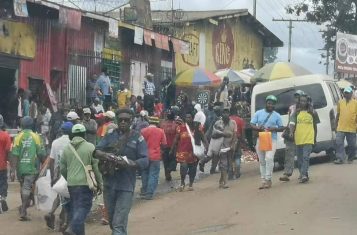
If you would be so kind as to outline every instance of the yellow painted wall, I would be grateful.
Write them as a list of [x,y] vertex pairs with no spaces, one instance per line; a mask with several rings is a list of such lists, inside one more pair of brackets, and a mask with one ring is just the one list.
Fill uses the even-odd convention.
[[[206,51],[205,68],[210,71],[214,72],[218,70],[218,69],[214,60],[214,56],[212,50],[214,46],[213,43],[213,32],[218,26],[212,24],[206,20],[187,26],[185,26],[179,36],[180,38],[190,42],[190,54],[186,55],[176,54],[176,69],[177,73],[198,66],[200,52],[199,51],[199,37],[200,33],[205,33],[206,43],[205,49]],[[237,70],[243,70],[243,60],[245,59],[253,62],[254,67],[258,69],[262,67],[263,57],[263,43],[262,38],[247,25],[248,24],[242,23],[238,18],[236,19],[221,21],[230,26],[233,35],[234,49],[234,54],[230,68]]]
[[28,58],[34,58],[36,51],[36,35],[32,26],[24,23],[14,22],[12,21],[0,20],[0,53],[3,53],[15,56],[23,57]]

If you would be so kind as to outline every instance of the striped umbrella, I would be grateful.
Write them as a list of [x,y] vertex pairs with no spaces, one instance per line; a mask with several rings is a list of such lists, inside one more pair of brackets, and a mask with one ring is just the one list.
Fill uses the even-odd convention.
[[248,84],[250,83],[250,79],[249,75],[235,71],[231,69],[221,69],[223,70],[218,70],[215,74],[221,78],[223,80],[224,77],[228,77],[230,83],[239,84]]
[[266,65],[256,72],[253,78],[254,79],[258,82],[262,82],[275,80],[305,75],[311,74],[311,72],[300,66],[292,63],[284,62],[278,62],[276,63],[271,63]]
[[200,68],[192,68],[194,69],[189,69],[181,72],[176,76],[176,80],[175,82],[176,86],[181,87],[203,86],[219,86],[221,83],[221,79],[213,73],[207,70]]

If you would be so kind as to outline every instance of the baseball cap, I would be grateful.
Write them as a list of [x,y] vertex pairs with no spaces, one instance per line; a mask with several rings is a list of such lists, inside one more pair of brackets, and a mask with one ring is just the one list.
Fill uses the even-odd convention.
[[73,125],[73,123],[71,122],[65,122],[61,125],[61,129],[65,131],[70,131],[72,129]]
[[86,129],[84,125],[80,124],[77,124],[72,127],[72,132],[73,134],[77,133],[81,133],[86,132]]
[[149,123],[152,124],[159,124],[160,123],[160,119],[158,117],[152,116],[150,117],[149,118]]
[[148,74],[144,77],[152,77],[155,76],[151,73],[146,73]]
[[115,113],[112,111],[108,111],[104,113],[104,116],[110,118],[110,119],[114,119],[115,117]]
[[298,95],[301,96],[305,94],[305,92],[301,90],[296,90],[294,94],[294,95]]
[[77,113],[73,111],[70,111],[67,115],[67,120],[71,121],[79,119],[79,117]]
[[352,93],[353,91],[354,90],[350,87],[346,87],[344,90],[344,93]]
[[146,110],[142,110],[141,112],[140,110],[140,116],[144,117],[148,116],[148,112]]
[[91,114],[91,112],[90,108],[83,108],[83,113],[86,114]]

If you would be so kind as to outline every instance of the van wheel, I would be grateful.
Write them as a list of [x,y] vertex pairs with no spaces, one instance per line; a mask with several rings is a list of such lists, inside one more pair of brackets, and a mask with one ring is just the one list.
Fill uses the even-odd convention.
[[326,155],[330,161],[332,161],[336,160],[336,153],[335,149],[330,149],[326,150]]

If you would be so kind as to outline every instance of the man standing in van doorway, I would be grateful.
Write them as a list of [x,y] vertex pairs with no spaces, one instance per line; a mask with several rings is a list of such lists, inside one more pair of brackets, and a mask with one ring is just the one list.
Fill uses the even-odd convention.
[[266,107],[256,112],[251,121],[251,126],[254,131],[261,132],[271,132],[272,140],[272,147],[270,151],[262,151],[260,147],[260,141],[258,137],[256,148],[257,153],[259,158],[260,166],[260,172],[262,181],[262,185],[258,189],[269,189],[272,185],[272,176],[274,165],[274,156],[276,151],[277,139],[277,132],[282,132],[285,128],[282,122],[281,116],[278,112],[274,111],[277,102],[277,98],[272,95],[266,96]]
[[357,113],[357,100],[353,99],[352,98],[353,91],[351,87],[344,88],[344,99],[340,100],[337,107],[337,114],[336,121],[337,125],[336,142],[336,154],[337,158],[334,163],[337,164],[343,164],[345,161],[345,156],[344,141],[346,137],[346,140],[348,145],[347,150],[348,159],[348,163],[352,163],[354,159],[356,150],[356,135]]
[[[281,181],[287,181],[291,180],[288,178],[292,175],[294,168],[294,163],[296,152],[296,147],[293,139],[288,138],[284,138],[284,142],[286,146],[285,151],[285,156],[284,171],[283,176],[278,179]],[[289,121],[292,115],[296,112],[299,105],[300,97],[305,94],[304,93],[303,91],[299,90],[297,90],[294,94],[294,100],[295,104],[294,104],[289,107],[288,114],[288,128],[289,126]]]

